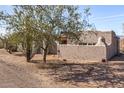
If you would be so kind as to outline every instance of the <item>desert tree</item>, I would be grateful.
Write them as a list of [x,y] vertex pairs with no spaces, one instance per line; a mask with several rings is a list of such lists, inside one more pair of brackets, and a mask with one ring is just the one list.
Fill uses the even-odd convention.
[[[0,28],[3,28],[3,25],[5,25],[5,21],[6,17],[7,17],[3,11],[0,11]],[[0,31],[0,39],[2,42],[3,47],[6,43],[6,39],[4,35],[3,37],[3,35]],[[1,29],[1,31],[2,31],[2,30]],[[6,46],[5,47],[6,49]]]
[[37,29],[39,30],[37,30],[41,35],[40,34],[40,39],[39,38],[36,40],[40,40],[42,46],[41,47],[43,50],[43,60],[45,64],[46,62],[46,57],[48,50],[49,46],[51,46],[55,41],[59,40],[59,35],[60,37],[61,32],[68,33],[69,37],[78,37],[75,34],[75,32],[79,31],[79,29],[80,31],[82,26],[81,22],[80,15],[78,11],[78,7],[76,6],[36,6],[34,7],[35,9],[33,10],[36,10],[37,22],[38,22],[37,25]]
[[[46,58],[48,51],[49,46],[51,46],[55,41],[59,40],[59,38],[61,34],[61,32],[67,33],[68,37],[72,39],[73,40],[79,39],[79,36],[76,32],[80,31],[88,26],[89,26],[87,20],[85,20],[85,22],[81,18],[82,15],[80,14],[78,10],[78,6],[57,6],[51,5],[53,6],[43,5],[32,6],[30,5],[21,5],[17,6],[14,6],[13,10],[14,10],[13,14],[9,15],[6,21],[7,25],[7,28],[14,33],[17,33],[14,37],[18,43],[20,42],[24,44],[25,46],[26,56],[28,63],[31,59],[32,55],[32,45],[34,41],[38,47],[39,46],[42,48],[43,52],[43,60],[45,64],[46,62]],[[89,10],[85,10],[87,15],[85,16],[88,16]],[[85,24],[85,27],[84,25]]]
[[7,29],[10,29],[8,30],[13,32],[11,33],[15,33],[11,35],[14,36],[10,38],[12,39],[13,38],[16,43],[23,43],[21,44],[25,45],[25,53],[26,51],[25,55],[26,53],[27,62],[29,62],[32,56],[32,44],[34,36],[35,31],[36,31],[34,27],[35,26],[34,15],[33,11],[32,6],[14,6],[13,11],[14,9],[14,13],[11,15],[7,15],[9,16],[6,21],[7,25]]

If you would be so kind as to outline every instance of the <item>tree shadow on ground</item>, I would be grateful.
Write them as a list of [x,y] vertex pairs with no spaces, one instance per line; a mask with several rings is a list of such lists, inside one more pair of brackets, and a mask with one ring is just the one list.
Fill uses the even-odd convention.
[[21,52],[13,52],[13,55],[18,56],[25,56],[25,54]]
[[[120,84],[121,84],[120,87],[124,87],[124,75],[119,75],[114,73],[114,71],[118,71],[116,72],[120,73],[120,69],[114,69],[113,71],[113,68],[108,66],[107,64],[94,64],[96,65],[91,64],[89,65],[78,65],[75,67],[74,67],[75,65],[73,65],[71,70],[66,71],[65,68],[63,70],[59,71],[59,68],[57,72],[58,72],[58,77],[57,75],[56,80],[60,81],[61,82],[66,81],[81,82],[86,82],[84,83],[88,82],[87,83],[92,81],[96,83],[98,85],[101,83],[99,82],[107,82],[103,84],[98,87],[107,87],[108,85],[108,83],[110,83],[109,86],[111,83],[111,87],[118,87],[115,85]],[[121,71],[123,70],[124,71],[122,68]],[[99,83],[97,83],[98,81]]]
[[113,57],[112,57],[110,61],[124,61],[124,53],[121,53],[117,55]]
[[[107,63],[90,63],[85,64],[77,63],[68,63],[68,61],[54,60],[48,60],[46,64],[44,64],[42,60],[32,60],[32,63],[36,63],[36,66],[40,69],[47,69],[49,75],[53,77],[56,82],[70,82],[70,84],[72,83],[76,86],[80,87],[82,86],[77,84],[80,83],[85,83],[90,84],[88,83],[92,82],[97,85],[95,86],[98,87],[124,87],[124,55],[122,54],[118,56],[117,56],[112,59]],[[92,87],[92,86],[93,85],[89,86]]]
[[[119,73],[123,73],[124,71],[124,62],[123,64],[121,63],[113,63],[115,64],[109,63],[99,63],[87,64],[65,63],[67,62],[56,60],[58,61],[48,61],[47,64],[43,64],[41,60],[37,65],[38,68],[41,69],[49,69],[48,72],[49,75],[53,77],[56,82],[68,82],[68,80],[71,84],[71,82],[75,83],[75,85],[79,83],[87,83],[92,82],[98,86],[96,87],[124,87],[124,75],[122,74],[119,75]],[[117,67],[117,68],[115,67],[116,65]],[[118,73],[113,73],[116,72]]]
[[23,54],[13,54],[16,56],[26,56]]
[[38,64],[41,63],[41,60],[31,60],[30,63],[34,63]]

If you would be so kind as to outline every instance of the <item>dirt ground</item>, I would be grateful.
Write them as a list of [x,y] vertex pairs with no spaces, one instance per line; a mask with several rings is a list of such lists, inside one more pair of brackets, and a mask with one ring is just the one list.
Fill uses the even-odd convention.
[[60,60],[56,55],[48,55],[48,59],[47,64],[43,64],[42,60],[42,55],[38,54],[34,56],[30,63],[29,63],[25,61],[25,57],[22,54],[18,53],[10,54],[5,51],[7,50],[1,49],[0,50],[0,87],[3,88],[3,87],[6,88],[31,88],[58,88],[56,87],[63,88],[79,88],[79,87],[83,88],[88,87],[92,88],[107,87],[124,87],[124,55],[122,54],[114,58],[110,61],[107,63],[95,62],[89,63],[83,62],[85,63],[80,63],[64,61]]

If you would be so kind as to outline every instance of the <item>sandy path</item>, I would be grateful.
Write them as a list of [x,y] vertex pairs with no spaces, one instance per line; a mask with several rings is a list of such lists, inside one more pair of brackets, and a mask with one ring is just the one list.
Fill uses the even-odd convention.
[[29,73],[27,73],[21,70],[16,69],[16,67],[10,65],[5,63],[6,62],[0,61],[0,87],[38,87],[37,84],[38,86],[38,81],[34,78],[36,77],[34,77]]
[[[8,88],[8,87],[11,88],[34,88],[34,87],[38,88],[42,88],[42,87],[46,88],[51,87],[55,88],[57,87],[62,88],[62,87],[66,88],[73,87],[124,87],[124,55],[116,58],[109,62],[111,63],[110,65],[112,73],[106,73],[105,68],[106,67],[102,64],[84,64],[66,64],[66,65],[56,64],[54,68],[47,68],[49,69],[39,68],[39,67],[43,65],[44,66],[43,64],[31,63],[26,62],[24,56],[16,56],[12,54],[7,53],[6,50],[2,49],[0,49],[0,87],[3,88],[3,87]],[[93,71],[89,74],[85,74],[89,67],[93,67],[94,68]],[[37,60],[41,60],[41,55],[37,55],[32,59]],[[51,60],[54,57],[50,57]],[[113,76],[113,72],[114,72],[115,76]],[[57,79],[61,80],[63,81],[58,81]],[[55,63],[55,61],[52,62]],[[52,66],[52,64],[49,65]],[[59,62],[58,60],[57,63]],[[56,72],[55,70],[56,68]],[[106,77],[107,75],[107,79]],[[112,80],[112,84],[111,82]]]
[[16,57],[7,53],[6,51],[2,49],[1,51],[0,49],[0,87],[42,87],[42,81],[40,78],[39,80],[35,72],[37,71],[37,70],[33,64],[30,64],[25,62],[25,58],[23,57]]
[[[3,50],[0,50],[0,55],[1,53],[0,58],[0,87],[42,87],[40,83],[41,83],[41,80],[39,83],[39,81],[35,75],[29,71],[28,70],[30,69],[27,69],[27,71],[20,65],[15,64],[15,62],[12,63],[12,61],[13,57],[11,55],[7,54],[5,54]],[[8,57],[11,56],[11,58],[9,61]],[[8,58],[8,62],[7,60]]]
[[45,70],[40,69],[39,70],[35,63],[29,63],[25,61],[25,57],[21,56],[15,56],[6,52],[4,49],[0,49],[0,87],[22,87],[26,88],[28,87],[30,88],[35,87],[39,88],[44,87],[66,87],[66,86],[65,82],[64,84],[60,83],[58,85],[55,81],[54,83],[54,78],[49,75],[49,70],[43,69]]

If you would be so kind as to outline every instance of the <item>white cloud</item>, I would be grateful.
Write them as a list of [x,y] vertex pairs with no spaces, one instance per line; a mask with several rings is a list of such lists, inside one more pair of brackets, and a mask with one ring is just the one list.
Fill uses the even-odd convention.
[[109,16],[101,17],[92,17],[91,20],[106,20],[109,19],[107,20],[114,18],[120,17],[124,17],[124,14],[120,14],[116,15]]

